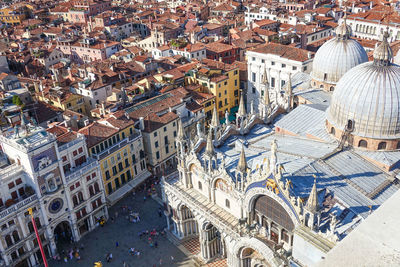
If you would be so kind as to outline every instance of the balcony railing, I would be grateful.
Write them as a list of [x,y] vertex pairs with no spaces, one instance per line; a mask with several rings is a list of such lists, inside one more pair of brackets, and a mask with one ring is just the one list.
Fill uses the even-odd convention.
[[183,127],[186,127],[193,124],[194,123],[195,123],[204,118],[205,118],[205,114],[203,113],[201,113],[195,116],[190,117],[186,117],[182,118],[182,121]]
[[9,177],[18,173],[18,172],[23,170],[23,168],[22,166],[15,163],[11,165],[6,167],[7,168],[0,169],[0,179],[5,179]]
[[21,201],[20,201],[12,206],[1,212],[0,213],[0,220],[9,215],[20,210],[25,207],[29,204],[36,200],[37,200],[37,195],[33,195]]
[[135,133],[120,141],[116,144],[99,153],[93,154],[92,155],[95,159],[100,160],[104,158],[118,150],[124,147],[128,144],[133,142],[139,138],[140,138],[141,134],[139,133]]
[[82,139],[78,137],[78,138],[61,146],[59,146],[59,151],[62,151],[75,145],[84,141]]
[[68,183],[78,178],[79,178],[91,170],[96,168],[98,165],[98,161],[93,159],[94,158],[88,158],[86,162],[86,163],[72,169],[71,167],[70,171],[65,172],[65,174],[66,182]]

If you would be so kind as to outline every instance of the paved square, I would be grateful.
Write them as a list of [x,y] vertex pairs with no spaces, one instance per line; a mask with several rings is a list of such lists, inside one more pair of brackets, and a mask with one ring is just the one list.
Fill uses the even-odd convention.
[[[134,197],[130,194],[109,209],[110,218],[114,216],[114,222],[110,219],[104,227],[99,227],[82,238],[80,242],[69,247],[84,245],[84,249],[80,251],[81,257],[81,261],[71,260],[66,263],[50,260],[49,266],[78,266],[89,267],[93,266],[95,261],[101,261],[104,266],[115,266],[122,267],[124,260],[130,267],[177,266],[194,266],[193,262],[164,236],[159,235],[155,239],[158,244],[158,248],[151,248],[149,244],[148,237],[139,238],[138,233],[144,230],[161,229],[166,228],[166,223],[165,216],[159,217],[158,210],[161,206],[157,202],[150,198],[145,201],[143,199],[143,193],[139,193]],[[122,206],[131,206],[133,211],[139,212],[141,221],[137,223],[128,222],[127,213],[123,213]],[[140,251],[140,256],[134,256],[129,253],[130,248]],[[112,261],[108,263],[105,259],[107,253],[112,253],[113,257]],[[115,212],[118,212],[118,216],[115,220]],[[115,247],[118,240],[119,246]],[[170,259],[173,255],[173,260]]]

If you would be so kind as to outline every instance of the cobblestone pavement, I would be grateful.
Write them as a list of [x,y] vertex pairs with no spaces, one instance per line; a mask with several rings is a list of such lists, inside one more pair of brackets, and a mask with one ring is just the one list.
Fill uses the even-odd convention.
[[[115,266],[122,267],[124,260],[130,267],[179,266],[189,267],[194,266],[191,260],[175,246],[167,240],[165,236],[157,236],[156,239],[158,244],[158,248],[150,248],[147,237],[140,239],[138,233],[144,230],[161,229],[166,228],[166,221],[164,216],[159,217],[158,210],[161,206],[156,201],[151,198],[147,198],[145,202],[143,199],[143,193],[139,193],[133,197],[131,193],[109,209],[110,218],[114,217],[114,222],[110,219],[104,227],[99,227],[82,238],[80,242],[69,247],[84,245],[84,249],[80,251],[81,257],[81,261],[71,260],[66,263],[50,260],[49,266],[80,266],[84,267],[88,266],[92,267],[96,261],[101,261],[104,266]],[[123,214],[122,206],[127,205],[133,208],[132,210],[140,213],[141,222],[135,223],[129,222],[127,218],[127,213]],[[130,247],[140,251],[140,256],[132,256],[129,252]],[[107,253],[112,253],[113,257],[112,261],[108,263],[105,259]],[[117,248],[115,242],[119,243]],[[119,212],[116,218],[116,212]],[[173,261],[170,257],[173,256]]]

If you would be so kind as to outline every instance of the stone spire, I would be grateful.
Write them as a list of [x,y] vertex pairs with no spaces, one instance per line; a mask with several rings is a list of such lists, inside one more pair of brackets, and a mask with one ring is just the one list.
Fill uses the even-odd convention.
[[268,85],[269,87],[269,82],[267,74],[266,67],[264,67],[264,70],[262,82],[264,85]]
[[291,73],[289,73],[289,77],[288,82],[286,88],[288,95],[292,95],[292,86]]
[[246,116],[246,112],[244,104],[243,91],[241,94],[239,106],[237,115],[239,116],[237,117],[244,117]]
[[186,138],[183,128],[182,122],[180,119],[178,122],[178,127],[177,140],[184,140]]
[[306,204],[306,208],[311,212],[317,212],[319,209],[318,197],[317,192],[316,181],[316,177],[314,180],[314,184],[313,186],[310,194]]
[[215,153],[212,137],[212,131],[210,128],[207,138],[207,140],[205,154],[210,157],[212,157],[216,154]]
[[387,66],[391,64],[393,56],[393,54],[392,50],[388,41],[389,34],[387,29],[384,33],[382,42],[376,47],[373,54],[374,60],[374,65],[377,66]]
[[288,82],[286,87],[286,91],[288,99],[288,107],[287,107],[289,111],[293,106],[293,94],[292,85],[291,74],[289,74],[289,77]]
[[241,152],[238,164],[237,166],[237,170],[243,173],[246,173],[247,169],[247,163],[244,149],[244,145],[242,144]]
[[216,108],[216,104],[214,104],[214,107],[212,115],[211,126],[213,128],[218,128],[220,124],[219,123],[218,113]]

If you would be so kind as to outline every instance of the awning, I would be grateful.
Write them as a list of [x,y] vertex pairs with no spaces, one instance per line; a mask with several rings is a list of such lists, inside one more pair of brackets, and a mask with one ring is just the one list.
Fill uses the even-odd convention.
[[111,205],[113,205],[128,193],[137,186],[143,182],[149,177],[153,174],[146,170],[145,172],[140,175],[133,178],[133,180],[129,181],[129,182],[107,197],[107,202]]

